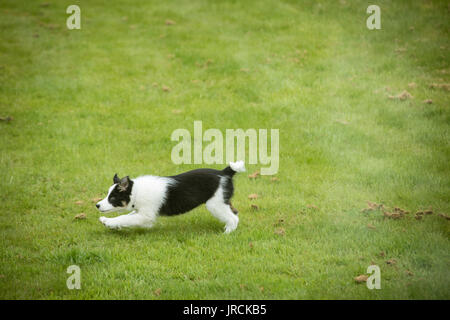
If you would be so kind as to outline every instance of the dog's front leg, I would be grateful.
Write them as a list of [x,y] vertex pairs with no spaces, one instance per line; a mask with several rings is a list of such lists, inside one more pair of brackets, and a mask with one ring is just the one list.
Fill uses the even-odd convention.
[[145,215],[138,213],[133,214],[129,214],[123,215],[113,218],[100,217],[100,221],[107,227],[111,229],[131,228],[133,227],[152,228],[154,220]]

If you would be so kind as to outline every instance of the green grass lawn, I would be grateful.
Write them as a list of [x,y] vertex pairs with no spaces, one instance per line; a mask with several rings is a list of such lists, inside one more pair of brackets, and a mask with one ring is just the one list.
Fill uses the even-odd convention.
[[[450,299],[450,222],[438,214],[450,214],[450,112],[449,108],[450,58],[450,11],[447,1],[217,1],[48,1],[5,1],[0,4],[0,117],[13,117],[13,121],[0,121],[0,195],[0,299]],[[114,174],[136,176],[145,174],[170,175],[207,165],[174,165],[170,156],[175,143],[170,140],[171,133],[180,127],[193,131],[194,120],[203,120],[203,129],[280,129],[280,164],[276,182],[268,175],[249,180],[248,174],[260,169],[261,165],[247,165],[248,173],[236,175],[233,205],[240,210],[240,225],[234,233],[223,235],[223,227],[203,206],[186,215],[160,219],[154,229],[109,231],[97,220],[101,216],[92,199],[105,196]],[[381,269],[381,290],[371,290],[353,280],[374,263]],[[387,210],[398,207],[412,212],[400,219],[384,218],[382,210],[365,211],[368,201],[384,204]],[[77,3],[81,9],[81,30],[66,29],[66,6]],[[66,268],[74,263],[81,268],[81,290],[66,289]],[[381,30],[367,30],[367,6],[374,3],[381,7]],[[431,207],[434,213],[415,220],[415,212]],[[413,96],[404,100],[388,98],[406,90]],[[248,200],[250,193],[258,193],[259,199]],[[84,220],[73,219],[80,213],[87,214]]]

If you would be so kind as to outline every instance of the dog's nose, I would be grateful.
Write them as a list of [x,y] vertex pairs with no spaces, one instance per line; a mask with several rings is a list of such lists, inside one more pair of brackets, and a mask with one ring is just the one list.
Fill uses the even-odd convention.
[[98,204],[95,205],[97,206],[95,207],[100,208],[100,205]]

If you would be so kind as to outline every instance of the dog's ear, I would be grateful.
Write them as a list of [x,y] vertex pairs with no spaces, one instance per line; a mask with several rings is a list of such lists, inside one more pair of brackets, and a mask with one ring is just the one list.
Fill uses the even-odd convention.
[[118,177],[117,173],[116,173],[113,178],[114,185],[115,184],[120,182],[120,178]]
[[130,184],[130,180],[129,176],[127,176],[125,177],[120,180],[119,187],[119,191],[121,191],[122,192],[127,190]]

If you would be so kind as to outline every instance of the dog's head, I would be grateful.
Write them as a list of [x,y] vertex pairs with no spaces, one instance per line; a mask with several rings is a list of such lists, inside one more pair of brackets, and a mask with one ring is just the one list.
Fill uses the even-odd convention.
[[113,185],[109,188],[107,196],[103,200],[99,201],[96,205],[99,211],[104,212],[113,212],[122,210],[127,208],[128,204],[130,203],[130,199],[133,186],[133,181],[127,176],[121,179],[115,174],[113,181]]

